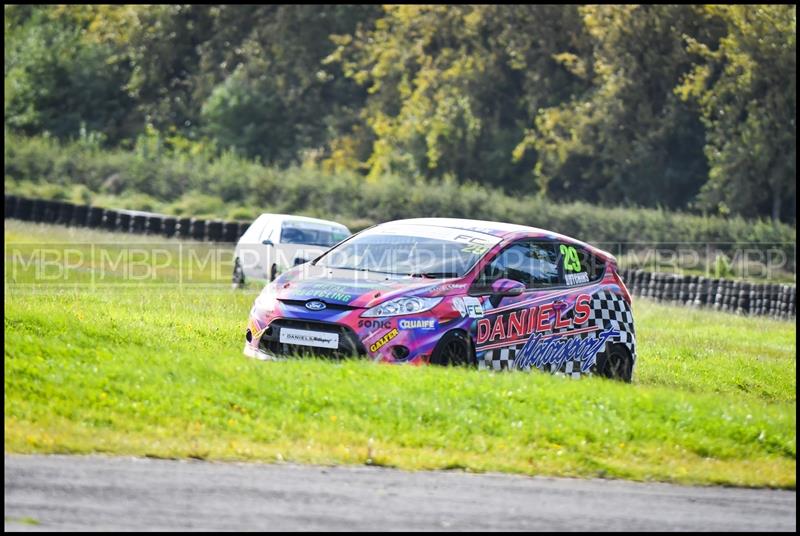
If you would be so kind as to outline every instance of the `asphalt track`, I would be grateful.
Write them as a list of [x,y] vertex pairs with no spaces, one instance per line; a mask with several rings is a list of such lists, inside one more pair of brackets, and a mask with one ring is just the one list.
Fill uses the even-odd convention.
[[5,530],[257,530],[261,531],[370,530],[627,530],[796,531],[796,492],[715,487],[695,487],[615,481],[539,478],[494,474],[475,475],[458,472],[410,472],[368,467],[333,467],[201,462],[91,456],[33,456],[5,455]]

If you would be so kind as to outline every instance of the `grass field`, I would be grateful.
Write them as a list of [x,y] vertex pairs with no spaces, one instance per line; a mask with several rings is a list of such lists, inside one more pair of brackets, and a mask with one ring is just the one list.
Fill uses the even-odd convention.
[[[162,249],[160,240],[5,221],[5,452],[102,453],[164,457],[388,465],[408,469],[447,468],[532,474],[795,488],[796,484],[796,323],[663,306],[638,299],[634,304],[640,358],[632,386],[593,378],[577,381],[536,373],[485,373],[472,370],[383,366],[361,361],[331,362],[308,360],[264,364],[241,356],[246,315],[258,290],[233,291],[228,287],[229,259],[207,245],[167,242],[157,270],[148,269],[148,248]],[[124,258],[131,239],[142,249]],[[51,243],[50,257],[36,247],[43,242]],[[73,256],[52,252],[73,249]]]

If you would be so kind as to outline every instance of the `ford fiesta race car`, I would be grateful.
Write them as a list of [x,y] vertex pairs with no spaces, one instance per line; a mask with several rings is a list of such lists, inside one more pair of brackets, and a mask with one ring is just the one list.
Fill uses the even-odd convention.
[[590,373],[630,382],[636,360],[635,338],[630,296],[618,273],[615,257],[584,243],[549,231],[523,226],[481,221],[433,218],[401,220],[378,225],[349,237],[309,263],[294,267],[266,286],[254,302],[246,332],[245,355],[263,360],[306,355],[337,358],[358,356],[389,363],[471,365],[483,369],[536,369],[578,377]]

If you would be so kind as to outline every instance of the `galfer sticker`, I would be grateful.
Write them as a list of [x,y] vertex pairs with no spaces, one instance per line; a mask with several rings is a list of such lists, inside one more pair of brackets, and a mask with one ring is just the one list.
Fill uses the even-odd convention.
[[462,317],[477,318],[481,318],[485,315],[479,299],[474,297],[458,297],[453,299],[453,305]]
[[396,337],[400,332],[395,328],[394,328],[370,346],[370,351],[375,352]]
[[565,274],[566,284],[571,285],[581,284],[589,282],[589,278],[587,272],[579,272],[581,273],[569,274]]
[[429,318],[417,318],[415,319],[402,319],[398,321],[398,325],[399,329],[404,330],[418,329],[425,330],[433,330],[438,328],[438,323],[437,319]]

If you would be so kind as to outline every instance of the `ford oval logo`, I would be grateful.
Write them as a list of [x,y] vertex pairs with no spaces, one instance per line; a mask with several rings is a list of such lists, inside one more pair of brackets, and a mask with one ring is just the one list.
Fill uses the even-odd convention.
[[326,304],[320,301],[310,301],[305,304],[306,308],[313,311],[317,311],[322,310],[326,308]]

